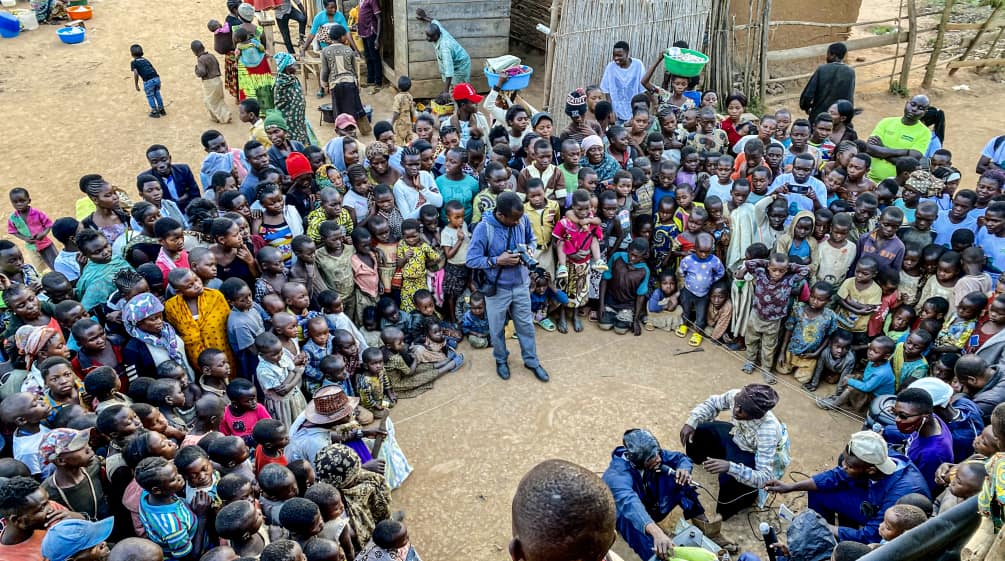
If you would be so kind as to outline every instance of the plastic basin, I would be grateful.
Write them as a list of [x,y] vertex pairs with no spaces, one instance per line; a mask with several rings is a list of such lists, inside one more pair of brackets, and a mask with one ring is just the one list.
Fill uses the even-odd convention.
[[701,52],[689,49],[680,49],[681,53],[691,55],[702,60],[693,62],[670,58],[667,52],[664,52],[664,65],[666,72],[683,77],[694,77],[699,75],[709,60],[707,56]]
[[[528,87],[533,73],[533,68],[526,66],[522,66],[526,71],[525,73],[510,77],[502,86],[502,91],[515,91],[522,90]],[[486,68],[483,69],[489,87],[495,87],[499,82],[499,75]]]
[[66,44],[77,44],[82,43],[85,39],[86,33],[83,28],[75,27],[65,27],[57,30],[57,35],[62,42]]
[[71,20],[88,20],[92,18],[93,10],[90,6],[82,5],[84,6],[72,6],[67,9],[67,12]]

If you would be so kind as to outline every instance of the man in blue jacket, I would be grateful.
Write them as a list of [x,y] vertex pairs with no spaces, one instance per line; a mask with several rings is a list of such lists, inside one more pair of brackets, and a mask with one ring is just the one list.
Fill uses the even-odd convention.
[[868,544],[880,542],[879,527],[883,520],[885,511],[906,494],[917,493],[931,497],[925,478],[909,459],[900,455],[889,456],[887,444],[880,434],[870,431],[861,431],[852,435],[840,466],[817,474],[811,478],[794,483],[785,483],[775,480],[768,482],[764,488],[770,492],[785,493],[796,491],[808,491],[808,506],[829,521],[833,521],[835,513],[841,517],[842,522],[851,522],[859,527],[832,526],[832,530],[838,541],[853,541]]
[[485,295],[487,316],[497,373],[504,380],[509,379],[508,352],[506,347],[505,326],[510,318],[514,323],[525,368],[531,370],[540,381],[547,382],[550,376],[540,364],[537,354],[529,285],[528,248],[537,248],[536,241],[529,220],[525,217],[523,203],[514,192],[504,192],[498,196],[493,214],[483,217],[472,233],[466,260],[466,267],[484,272],[479,288]]
[[192,172],[189,166],[185,164],[173,164],[168,149],[162,145],[151,145],[146,152],[146,156],[151,168],[139,175],[150,174],[156,177],[161,184],[164,198],[174,201],[178,206],[183,213],[190,201],[201,196],[201,192]]
[[631,429],[623,435],[623,445],[613,451],[610,463],[602,478],[611,490],[615,500],[617,531],[641,559],[649,559],[655,554],[660,560],[672,557],[673,547],[671,538],[657,525],[677,506],[681,507],[684,519],[692,519],[699,523],[699,527],[708,528],[709,524],[691,481],[692,462],[685,454],[662,449],[653,434],[644,429]]

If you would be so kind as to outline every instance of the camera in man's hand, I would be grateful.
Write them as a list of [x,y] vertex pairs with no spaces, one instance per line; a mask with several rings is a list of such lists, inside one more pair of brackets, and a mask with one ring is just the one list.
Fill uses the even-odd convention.
[[524,265],[530,268],[538,267],[539,261],[530,254],[526,244],[517,244],[514,249],[513,252],[517,254]]
[[792,184],[787,184],[789,193],[804,195],[809,191],[810,187],[808,184],[790,183]]

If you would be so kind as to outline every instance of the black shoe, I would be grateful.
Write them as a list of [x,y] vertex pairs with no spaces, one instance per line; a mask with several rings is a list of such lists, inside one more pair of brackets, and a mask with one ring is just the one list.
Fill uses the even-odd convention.
[[547,372],[543,367],[539,365],[534,367],[529,366],[525,364],[524,367],[529,370],[531,370],[538,379],[543,382],[548,382],[550,378]]
[[152,118],[158,118],[160,117],[160,113],[158,111],[154,110],[155,111],[151,111],[148,116]]
[[159,114],[162,116],[166,116],[167,114],[164,108],[160,108],[162,109],[159,109]]
[[510,377],[510,370],[507,362],[497,362],[496,367],[496,371],[499,377],[504,380],[508,380]]

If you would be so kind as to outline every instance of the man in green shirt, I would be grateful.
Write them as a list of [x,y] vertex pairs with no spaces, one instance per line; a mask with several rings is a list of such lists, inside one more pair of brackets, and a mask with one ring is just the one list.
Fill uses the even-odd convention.
[[899,158],[909,156],[919,159],[923,157],[931,140],[931,131],[920,121],[930,104],[928,97],[923,95],[916,95],[906,103],[903,116],[882,119],[876,126],[867,140],[867,152],[873,159],[869,177],[877,183],[896,174],[895,160]]

